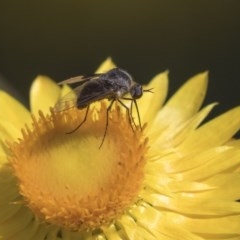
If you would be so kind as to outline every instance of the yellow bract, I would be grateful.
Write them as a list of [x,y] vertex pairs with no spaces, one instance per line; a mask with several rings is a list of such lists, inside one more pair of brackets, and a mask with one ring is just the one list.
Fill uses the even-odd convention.
[[45,113],[49,113],[49,108],[54,106],[54,105],[58,100],[60,96],[60,87],[56,85],[54,81],[49,78],[45,76],[38,76],[33,82],[33,83],[30,90],[30,103],[31,111],[32,113],[37,115],[39,110],[40,110]]

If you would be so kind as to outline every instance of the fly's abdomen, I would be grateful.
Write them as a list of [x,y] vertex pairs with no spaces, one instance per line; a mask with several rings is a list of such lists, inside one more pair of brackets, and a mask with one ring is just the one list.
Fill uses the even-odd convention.
[[77,106],[79,109],[87,107],[88,105],[92,103],[103,99],[108,98],[111,93],[108,91],[100,81],[95,80],[90,82],[89,82],[84,85],[77,99]]

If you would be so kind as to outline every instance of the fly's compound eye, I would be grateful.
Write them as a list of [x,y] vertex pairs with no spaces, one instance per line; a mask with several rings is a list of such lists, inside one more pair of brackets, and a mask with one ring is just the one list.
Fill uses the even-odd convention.
[[141,85],[140,84],[136,84],[132,86],[130,90],[130,93],[133,99],[137,99],[141,97],[143,93],[143,90]]

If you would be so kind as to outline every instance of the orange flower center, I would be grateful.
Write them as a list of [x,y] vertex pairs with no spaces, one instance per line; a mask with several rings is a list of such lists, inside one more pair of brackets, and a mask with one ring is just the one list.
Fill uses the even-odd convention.
[[134,202],[138,199],[138,194],[142,186],[144,176],[145,156],[147,148],[147,139],[143,137],[142,131],[138,129],[133,131],[129,123],[129,117],[116,105],[109,114],[109,123],[107,129],[107,133],[102,146],[99,148],[103,138],[104,131],[106,127],[106,105],[104,100],[99,110],[93,107],[89,111],[86,122],[77,130],[70,134],[65,134],[75,129],[84,117],[86,110],[71,109],[60,112],[53,112],[45,117],[41,111],[39,119],[33,118],[33,129],[26,128],[23,132],[23,138],[17,142],[9,144],[10,152],[9,159],[19,183],[20,192],[25,202],[38,217],[52,224],[74,231],[94,229],[112,222]]

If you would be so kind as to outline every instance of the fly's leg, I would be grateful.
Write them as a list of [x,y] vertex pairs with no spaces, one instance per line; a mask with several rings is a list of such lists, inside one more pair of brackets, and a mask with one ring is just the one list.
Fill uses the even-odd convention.
[[136,99],[128,98],[122,98],[122,99],[131,101],[130,112],[129,111],[128,107],[124,104],[118,100],[127,110],[129,115],[129,117],[131,120],[131,122],[133,122],[135,127],[137,128],[137,126],[133,118],[132,113],[132,107],[133,103],[134,103],[137,113],[139,126],[142,131],[142,129],[141,120],[139,110]]
[[135,99],[132,100],[136,108],[137,113],[138,117],[139,126],[142,131],[142,127],[141,120],[139,110],[137,103]]
[[137,126],[133,118],[132,111],[133,107],[133,103],[132,99],[128,99],[126,100],[131,100],[130,111],[129,115],[131,118],[131,123],[133,123],[136,130]]
[[71,131],[66,133],[66,134],[70,134],[78,130],[86,120],[87,118],[88,113],[90,105],[88,105],[86,111],[85,116],[81,123],[74,129]]
[[[133,122],[136,127],[136,125],[134,121],[131,113],[128,107],[119,99],[118,98],[118,102],[125,108],[127,112],[130,125],[134,133],[134,130],[132,124]],[[123,98],[123,99],[128,100],[130,99]]]
[[104,133],[101,143],[99,147],[99,150],[101,148],[104,142],[106,136],[108,125],[109,111],[110,111],[115,100],[116,99],[113,99],[110,104],[107,108],[106,117],[106,124]]

